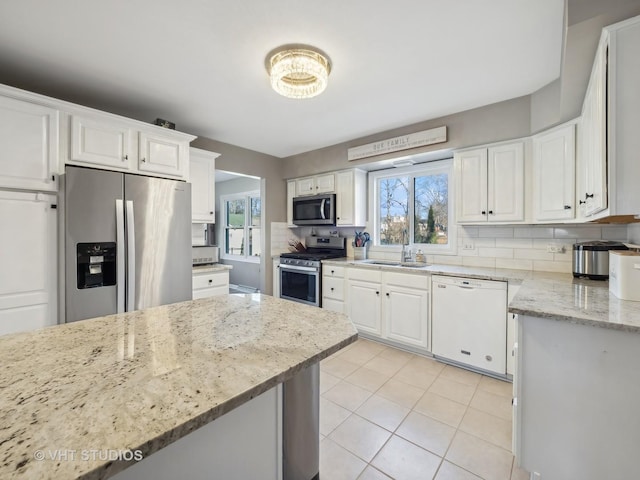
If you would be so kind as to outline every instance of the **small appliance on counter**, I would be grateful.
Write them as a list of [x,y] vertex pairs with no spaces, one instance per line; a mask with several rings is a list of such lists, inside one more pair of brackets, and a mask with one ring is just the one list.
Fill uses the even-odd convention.
[[611,251],[609,261],[609,291],[618,298],[623,300],[640,301],[640,290],[638,286],[640,283],[640,252],[636,251]]
[[209,265],[211,264],[218,263],[219,259],[219,247],[206,245],[207,246],[193,246],[192,249],[193,266]]
[[621,242],[607,241],[590,241],[586,242],[576,243],[573,246],[573,277],[585,277],[594,280],[607,280],[609,277],[609,271],[610,251],[628,250],[627,246]]

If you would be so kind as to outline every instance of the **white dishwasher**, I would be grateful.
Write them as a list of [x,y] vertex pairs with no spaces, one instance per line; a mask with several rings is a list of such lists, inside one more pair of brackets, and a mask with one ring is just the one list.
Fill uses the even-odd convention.
[[438,357],[503,376],[506,375],[507,282],[432,275],[432,353]]

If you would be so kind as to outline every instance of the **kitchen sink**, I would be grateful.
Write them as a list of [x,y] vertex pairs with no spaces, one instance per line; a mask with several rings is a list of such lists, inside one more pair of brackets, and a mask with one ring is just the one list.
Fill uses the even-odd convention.
[[387,260],[368,260],[362,263],[373,265],[389,266],[404,267],[415,268],[419,268],[427,266],[427,264],[422,262],[412,262],[414,261],[406,262],[399,262]]
[[401,262],[399,265],[402,267],[419,268],[428,266],[427,265],[427,264],[423,262],[416,262],[410,261],[412,262]]
[[399,262],[392,261],[378,260],[368,260],[362,263],[364,263],[374,265],[395,266],[399,266],[402,264]]

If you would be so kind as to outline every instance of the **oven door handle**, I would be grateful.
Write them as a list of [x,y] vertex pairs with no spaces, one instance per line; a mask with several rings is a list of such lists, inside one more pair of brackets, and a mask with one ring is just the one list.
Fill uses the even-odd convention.
[[307,267],[290,265],[286,265],[280,264],[280,267],[281,271],[297,271],[313,273],[318,273],[318,269],[315,267]]

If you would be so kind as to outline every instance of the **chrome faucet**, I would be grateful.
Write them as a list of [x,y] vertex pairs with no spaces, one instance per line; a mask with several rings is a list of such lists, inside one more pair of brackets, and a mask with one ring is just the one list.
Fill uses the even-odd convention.
[[406,250],[405,247],[408,247],[408,232],[406,228],[402,230],[402,241],[401,260],[399,261],[404,262],[411,261],[411,250],[407,248]]

